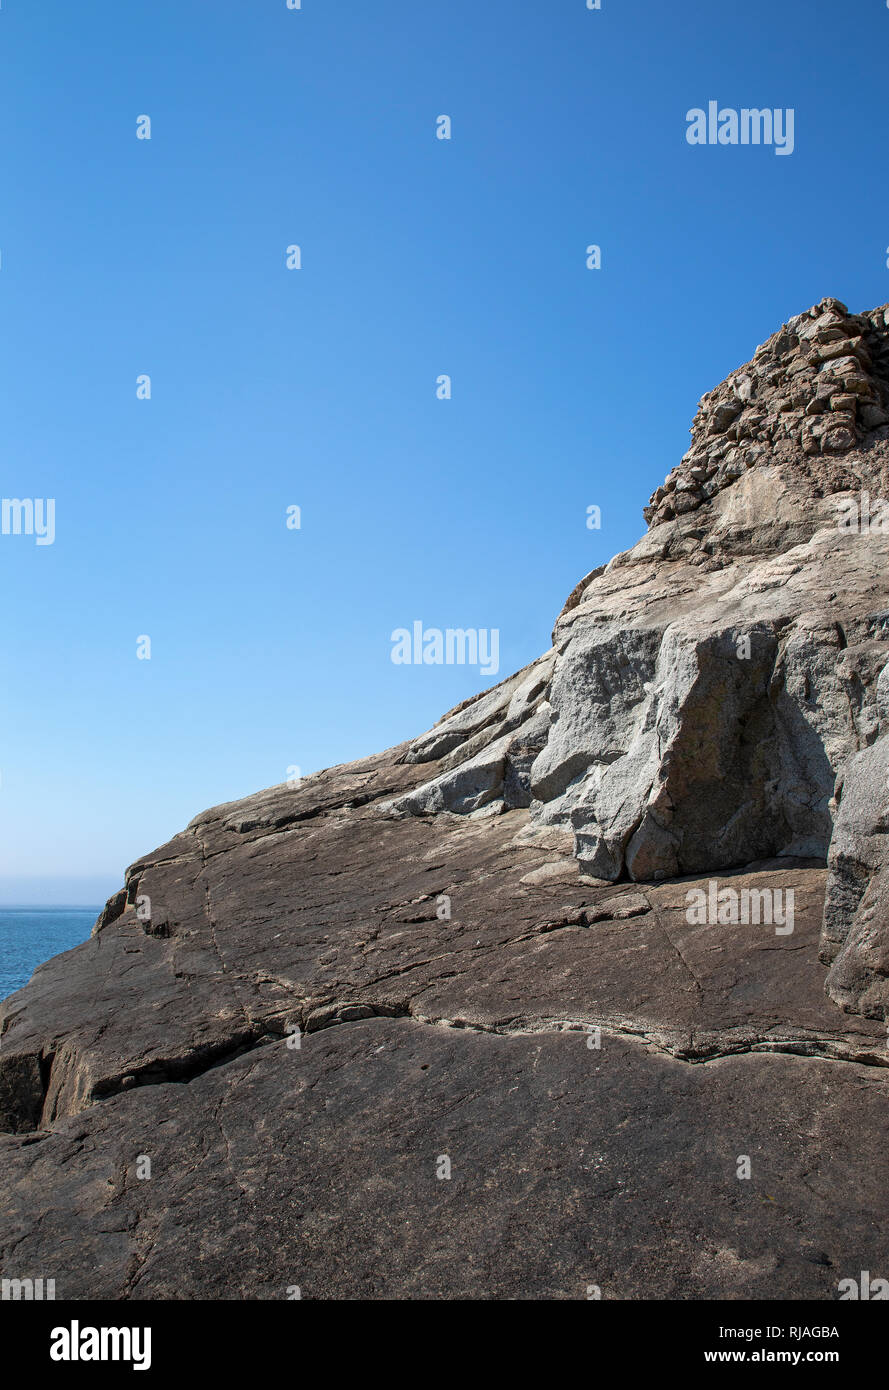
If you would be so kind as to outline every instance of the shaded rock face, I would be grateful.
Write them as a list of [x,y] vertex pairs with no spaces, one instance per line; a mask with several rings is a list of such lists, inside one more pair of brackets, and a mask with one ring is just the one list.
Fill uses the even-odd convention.
[[841,791],[841,800],[831,844],[820,953],[822,961],[830,965],[826,985],[829,996],[845,1010],[889,1021],[889,666],[885,667],[877,685],[883,733],[874,745],[860,753],[850,762]]
[[[638,544],[580,582],[557,619],[551,649],[525,669],[451,711],[430,731],[381,754],[202,813],[168,843],[132,866],[84,945],[39,968],[28,985],[0,1005],[0,1264],[4,1278],[55,1276],[58,1298],[285,1298],[296,1284],[306,1297],[589,1298],[828,1298],[863,1269],[889,1277],[884,1133],[889,1084],[884,1018],[888,999],[889,539],[878,527],[843,527],[850,503],[889,496],[889,434],[875,413],[884,403],[884,310],[854,317],[828,300],[782,330],[702,406],[691,449]],[[793,919],[698,919],[688,904],[729,889],[736,899],[792,894]],[[698,446],[720,460],[692,506],[662,505],[698,465]],[[763,448],[741,472],[729,469],[727,449]],[[738,1181],[739,1157],[753,1164],[750,1181]]]

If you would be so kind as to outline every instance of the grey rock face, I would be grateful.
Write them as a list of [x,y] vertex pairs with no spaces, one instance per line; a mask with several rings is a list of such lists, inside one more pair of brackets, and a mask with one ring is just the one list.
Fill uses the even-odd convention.
[[[391,806],[397,814],[504,809],[517,801],[513,771],[520,755],[534,823],[571,830],[585,871],[599,878],[646,880],[733,866],[774,854],[825,856],[831,835],[833,786],[851,758],[873,740],[879,720],[876,679],[889,651],[886,627],[873,617],[889,572],[889,534],[842,530],[830,502],[803,504],[775,468],[747,478],[728,511],[715,504],[709,534],[726,559],[716,567],[703,567],[682,551],[678,523],[664,523],[594,577],[560,618],[532,716],[509,731],[504,695],[497,719],[453,742],[456,732],[442,725],[449,740],[448,769]],[[761,553],[772,514],[782,543],[795,512],[800,540],[768,557]],[[755,554],[746,553],[736,505],[743,500],[743,520],[756,534]],[[429,734],[412,746],[411,756],[433,740]],[[525,685],[536,681],[535,667],[520,675]]]
[[[869,614],[889,556],[889,536],[843,534],[828,520],[809,540],[770,559],[741,557],[717,570],[695,573],[684,560],[650,562],[643,547],[598,578],[556,629],[563,638],[550,692],[553,723],[546,746],[532,767],[533,812],[552,824],[569,823],[577,835],[576,850],[587,871],[601,877],[648,879],[735,865],[772,854],[825,856],[831,833],[831,802],[835,781],[847,762],[870,738],[877,718],[875,680],[888,646],[872,636]],[[629,613],[625,595],[628,580],[633,602]]]

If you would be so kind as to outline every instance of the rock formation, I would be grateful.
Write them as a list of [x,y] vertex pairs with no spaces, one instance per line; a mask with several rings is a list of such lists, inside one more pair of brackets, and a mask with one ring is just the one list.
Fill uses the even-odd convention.
[[[853,315],[832,299],[791,320],[700,405],[688,454],[652,497],[643,539],[577,585],[557,620],[550,650],[530,666],[447,714],[432,730],[385,753],[208,811],[131,869],[85,944],[41,968],[0,1014],[0,1139],[4,1176],[0,1255],[4,1276],[55,1275],[59,1298],[285,1298],[296,1284],[306,1297],[567,1297],[827,1297],[861,1269],[888,1275],[882,1125],[889,1085],[884,1021],[889,990],[889,870],[883,873],[889,810],[889,532],[874,522],[889,491],[889,310]],[[689,895],[712,900],[717,888],[733,897],[793,893],[796,919],[780,931],[767,919],[694,919]]]
[[889,653],[884,608],[889,532],[847,524],[866,498],[889,498],[889,437],[882,402],[889,397],[889,337],[883,309],[853,318],[832,298],[786,324],[740,371],[702,401],[689,454],[651,499],[649,531],[638,544],[586,578],[573,592],[556,622],[551,653],[413,743],[406,758],[417,763],[446,755],[446,771],[396,801],[393,813],[476,812],[529,804],[532,824],[570,830],[583,871],[598,878],[648,880],[735,866],[770,855],[825,856],[831,833],[834,785],[849,759],[876,737],[875,680]]
[[702,398],[692,428],[692,447],[651,498],[644,515],[650,524],[689,513],[770,457],[786,460],[809,481],[812,496],[861,485],[854,463],[845,471],[837,462],[876,428],[889,423],[889,339],[886,331],[888,310],[881,308],[853,317],[839,300],[826,299],[805,314],[798,315],[758,348],[751,361]]

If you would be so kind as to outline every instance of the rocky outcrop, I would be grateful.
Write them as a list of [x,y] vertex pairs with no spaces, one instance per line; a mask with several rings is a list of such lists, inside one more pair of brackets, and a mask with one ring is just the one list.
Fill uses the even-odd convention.
[[859,485],[855,469],[844,469],[840,460],[873,430],[889,423],[889,309],[884,307],[855,316],[839,300],[829,298],[792,319],[755,352],[753,359],[701,399],[692,427],[692,447],[652,496],[644,516],[652,523],[692,512],[746,473],[774,457],[785,461],[810,481],[811,496]]
[[773,335],[748,365],[703,400],[690,451],[648,513],[652,525],[639,543],[576,586],[556,624],[551,653],[412,744],[411,761],[446,748],[447,770],[391,804],[390,814],[485,813],[530,803],[532,824],[570,832],[584,873],[597,878],[651,880],[736,866],[769,855],[825,857],[832,832],[834,787],[850,760],[877,736],[875,680],[889,653],[884,609],[889,558],[889,513],[883,530],[879,499],[889,497],[889,431],[883,406],[889,387],[887,308],[852,317],[837,300],[826,300]]
[[447,811],[463,814],[479,812],[487,807],[495,812],[529,806],[531,798],[530,767],[546,741],[549,725],[549,707],[545,696],[553,673],[555,652],[551,652],[477,699],[468,701],[443,717],[433,729],[413,742],[404,756],[405,763],[423,764],[435,761],[446,770],[401,798],[390,809],[396,814],[423,814]]
[[[793,320],[701,404],[689,455],[653,499],[646,536],[576,585],[556,623],[550,651],[520,672],[451,711],[431,730],[384,753],[202,813],[168,843],[132,866],[84,945],[45,966],[0,1010],[0,1264],[6,1278],[54,1272],[59,1298],[245,1298],[332,1297],[626,1298],[836,1298],[839,1279],[883,1269],[887,1240],[882,1124],[889,1087],[885,859],[889,749],[889,536],[869,521],[889,482],[885,309],[854,317],[832,299]],[[694,916],[689,902],[760,901],[793,894],[793,917]]]

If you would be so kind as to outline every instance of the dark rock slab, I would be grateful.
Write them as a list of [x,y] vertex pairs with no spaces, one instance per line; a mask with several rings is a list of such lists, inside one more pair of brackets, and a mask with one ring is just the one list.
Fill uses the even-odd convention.
[[[861,1136],[885,1133],[889,1072],[853,1063],[763,1053],[691,1065],[632,1040],[605,1035],[600,1050],[589,1049],[585,1033],[499,1036],[379,1017],[309,1034],[298,1051],[280,1040],[187,1083],[135,1089],[61,1122],[52,1133],[0,1139],[8,1196],[0,1226],[3,1273],[56,1277],[58,1298],[285,1299],[296,1285],[304,1298],[585,1299],[592,1284],[607,1298],[835,1298],[839,1279],[883,1268],[889,1234],[884,1163]],[[151,1178],[137,1178],[138,1156],[151,1157]],[[736,1176],[743,1155],[751,1160],[751,1179]]]

